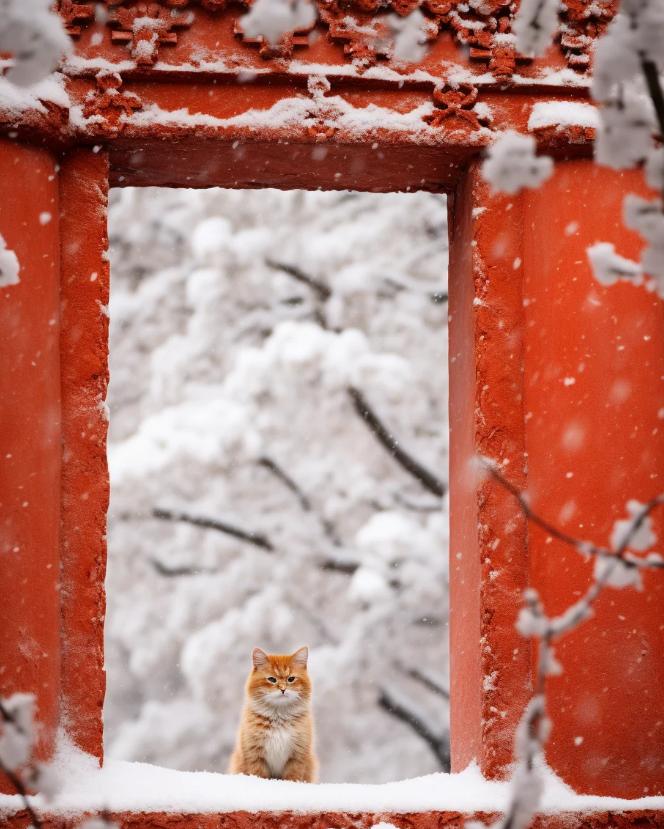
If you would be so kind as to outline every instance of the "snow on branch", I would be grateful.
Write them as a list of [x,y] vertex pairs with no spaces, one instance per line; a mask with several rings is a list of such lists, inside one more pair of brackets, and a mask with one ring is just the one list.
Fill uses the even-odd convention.
[[433,36],[437,35],[437,28],[435,24],[424,16],[418,7],[412,12],[404,17],[393,13],[387,16],[386,21],[393,39],[392,56],[395,60],[410,63],[417,63],[423,60],[427,51],[426,43]]
[[596,558],[591,582],[583,595],[556,617],[547,616],[537,591],[531,588],[524,595],[525,604],[518,617],[517,628],[524,637],[536,639],[539,645],[534,693],[522,716],[515,735],[515,752],[517,766],[512,778],[512,795],[507,809],[499,821],[494,824],[494,829],[526,829],[539,807],[544,783],[541,770],[544,748],[551,726],[546,713],[546,677],[562,673],[562,669],[555,657],[553,642],[567,635],[592,616],[594,603],[605,588],[641,587],[641,571],[647,569],[664,569],[664,559],[654,552],[642,557],[634,555],[631,550],[644,552],[657,540],[652,529],[651,513],[664,503],[664,492],[644,504],[633,501],[627,503],[628,518],[615,521],[609,547],[602,547],[573,537],[558,529],[532,510],[525,495],[504,477],[495,463],[484,459],[483,465],[494,480],[515,497],[528,520],[538,525],[552,536],[586,556]]
[[517,49],[524,55],[542,55],[550,45],[552,41],[558,25],[558,13],[560,6],[559,0],[522,0],[513,24],[513,30],[516,36]]
[[536,142],[534,136],[524,135],[512,130],[508,130],[500,134],[496,141],[491,145],[482,166],[482,174],[496,191],[515,194],[522,189],[539,187],[553,173],[553,160],[549,156],[536,156]]
[[65,30],[61,19],[51,8],[51,0],[0,0],[0,53],[7,52],[13,56],[13,65],[6,76],[9,81],[18,86],[30,86],[42,80],[55,70],[61,57],[71,50],[71,42]]
[[426,489],[439,497],[444,497],[446,490],[446,484],[437,476],[426,468],[403,448],[375,411],[361,391],[354,387],[349,387],[347,391],[356,412],[362,419],[381,445],[386,449],[398,464]]
[[250,11],[240,18],[243,33],[250,38],[263,37],[271,46],[277,46],[285,35],[293,32],[309,30],[316,22],[316,10],[311,0],[256,0],[251,6]]
[[17,257],[14,251],[8,249],[1,233],[0,236],[0,288],[4,288],[20,283],[20,265]]

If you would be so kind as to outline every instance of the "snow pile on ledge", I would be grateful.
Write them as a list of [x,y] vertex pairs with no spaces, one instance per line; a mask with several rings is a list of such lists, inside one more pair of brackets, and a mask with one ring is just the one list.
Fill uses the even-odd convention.
[[[35,806],[52,814],[63,816],[105,809],[114,812],[214,813],[236,811],[292,811],[303,813],[330,811],[382,813],[401,813],[435,811],[474,812],[478,811],[499,812],[507,805],[510,784],[484,780],[475,764],[458,774],[434,774],[414,779],[378,785],[354,784],[307,784],[204,772],[183,772],[141,763],[109,761],[99,770],[95,758],[81,752],[62,739],[52,767],[56,778],[62,782],[59,794],[53,801],[45,802],[40,796],[32,799]],[[664,809],[664,797],[647,797],[635,800],[577,795],[547,768],[545,775],[546,783],[542,811],[549,813],[565,811],[623,811],[639,809]],[[0,813],[11,813],[23,809],[19,796],[0,795]]]
[[537,103],[533,106],[528,123],[529,131],[550,127],[572,127],[576,126],[596,129],[599,125],[599,113],[594,105],[568,101],[546,101]]
[[439,133],[423,122],[423,116],[433,112],[433,104],[427,103],[419,106],[408,112],[404,113],[378,106],[372,103],[365,107],[356,108],[339,96],[316,99],[301,97],[291,97],[279,101],[266,110],[251,109],[243,113],[226,119],[204,114],[192,113],[186,108],[170,111],[163,110],[157,104],[152,104],[139,111],[122,118],[123,123],[129,126],[144,127],[158,125],[194,128],[199,127],[223,128],[240,127],[255,129],[318,126],[322,129],[332,127],[362,134],[379,128],[412,133]]

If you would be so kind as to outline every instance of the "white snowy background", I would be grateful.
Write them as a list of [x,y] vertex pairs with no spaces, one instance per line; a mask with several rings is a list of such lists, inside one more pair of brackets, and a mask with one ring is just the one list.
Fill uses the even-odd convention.
[[[109,456],[112,498],[109,520],[106,737],[108,757],[146,761],[182,769],[225,770],[235,734],[252,646],[282,651],[310,645],[321,781],[383,782],[443,769],[447,734],[447,504],[398,466],[355,410],[347,389],[358,389],[405,449],[443,481],[447,480],[447,229],[444,197],[428,194],[379,194],[255,191],[126,189],[112,192],[109,222],[111,241],[111,363]],[[223,522],[259,536],[272,550],[213,529],[153,516],[155,510]]]

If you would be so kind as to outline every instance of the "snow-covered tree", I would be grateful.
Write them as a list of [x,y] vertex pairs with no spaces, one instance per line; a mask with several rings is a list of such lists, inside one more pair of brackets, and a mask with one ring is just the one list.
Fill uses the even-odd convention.
[[71,43],[60,18],[52,9],[50,0],[0,0],[0,53],[9,53],[11,57],[6,81],[0,78],[0,84],[10,82],[19,86],[29,86],[39,82],[54,71],[63,54],[71,50]]
[[111,257],[110,517],[107,640],[108,700],[105,714],[109,755],[195,769],[225,769],[237,725],[252,646],[285,651],[306,643],[311,647],[322,780],[382,781],[445,768],[447,755],[447,520],[445,502],[447,432],[446,393],[446,217],[444,199],[434,195],[129,190],[114,192],[110,211]]

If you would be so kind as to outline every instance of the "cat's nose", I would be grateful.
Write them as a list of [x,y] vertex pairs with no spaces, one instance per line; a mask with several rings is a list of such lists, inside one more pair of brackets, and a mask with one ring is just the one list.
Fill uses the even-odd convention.
[[285,689],[286,691],[285,687],[280,689],[283,695],[284,693],[285,695]]

